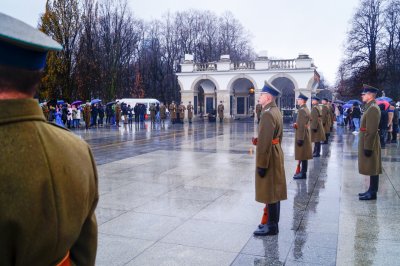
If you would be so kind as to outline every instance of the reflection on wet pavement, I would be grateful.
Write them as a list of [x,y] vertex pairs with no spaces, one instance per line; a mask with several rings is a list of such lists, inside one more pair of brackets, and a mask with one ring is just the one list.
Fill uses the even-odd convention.
[[289,199],[281,203],[280,232],[278,236],[266,237],[253,237],[252,233],[261,219],[263,205],[254,201],[254,149],[250,140],[256,133],[257,125],[250,122],[237,122],[229,124],[199,123],[161,127],[144,124],[132,127],[92,129],[88,131],[74,131],[77,135],[86,140],[91,146],[98,164],[100,200],[97,212],[99,227],[99,242],[97,265],[347,265],[398,264],[398,251],[400,247],[400,174],[400,156],[397,144],[389,144],[382,154],[384,172],[381,177],[378,201],[359,202],[357,194],[367,189],[369,182],[367,177],[359,175],[357,168],[357,137],[342,127],[337,128],[331,143],[323,146],[322,156],[309,162],[308,179],[294,181],[292,177],[296,167],[294,159],[294,136],[289,126],[285,130],[283,144]]

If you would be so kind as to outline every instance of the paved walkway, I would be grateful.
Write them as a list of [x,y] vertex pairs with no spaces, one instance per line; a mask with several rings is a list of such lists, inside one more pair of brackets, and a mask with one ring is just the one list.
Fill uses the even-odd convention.
[[296,166],[294,159],[294,137],[290,127],[285,130],[283,144],[288,191],[288,200],[281,202],[280,232],[278,236],[256,238],[251,235],[260,221],[263,205],[254,201],[254,148],[249,140],[256,135],[257,124],[238,122],[230,124],[200,123],[151,128],[148,123],[138,127],[106,128],[74,131],[92,146],[98,164],[100,200],[97,210],[99,226],[99,241],[97,265],[301,265],[399,265],[398,255],[400,248],[400,154],[397,144],[387,145],[387,149],[382,151],[384,172],[381,176],[378,201],[359,202],[357,193],[367,190],[369,179],[357,173],[357,137],[340,127],[336,130],[332,143],[323,147],[323,156],[310,161],[308,179],[294,181],[292,177]]

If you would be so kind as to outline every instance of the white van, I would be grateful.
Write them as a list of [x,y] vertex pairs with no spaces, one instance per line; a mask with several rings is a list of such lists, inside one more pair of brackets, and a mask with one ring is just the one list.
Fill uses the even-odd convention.
[[115,101],[119,101],[121,103],[126,103],[126,104],[131,106],[131,108],[134,108],[137,103],[139,104],[143,104],[146,106],[147,114],[150,115],[149,106],[153,103],[156,105],[161,103],[156,99],[146,98],[124,98],[122,99],[118,99]]

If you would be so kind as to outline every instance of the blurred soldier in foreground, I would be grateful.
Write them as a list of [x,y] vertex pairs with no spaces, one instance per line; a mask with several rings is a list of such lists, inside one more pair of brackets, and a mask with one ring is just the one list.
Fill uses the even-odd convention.
[[0,149],[0,265],[94,265],[97,246],[97,225],[94,211],[98,201],[97,173],[95,163],[89,146],[69,131],[46,121],[41,109],[33,96],[40,81],[46,61],[47,52],[51,50],[61,50],[61,46],[45,34],[18,20],[0,13]]
[[255,175],[256,195],[256,201],[263,203],[267,205],[265,209],[268,213],[268,220],[266,224],[261,223],[253,234],[259,236],[274,235],[278,234],[279,230],[278,226],[280,213],[280,200],[287,200],[287,191],[284,166],[284,157],[281,145],[283,130],[283,118],[281,113],[275,102],[276,98],[281,94],[276,88],[265,81],[265,85],[262,89],[259,102],[262,106],[261,120],[258,129],[258,137],[252,141],[257,146],[256,151],[256,171]]

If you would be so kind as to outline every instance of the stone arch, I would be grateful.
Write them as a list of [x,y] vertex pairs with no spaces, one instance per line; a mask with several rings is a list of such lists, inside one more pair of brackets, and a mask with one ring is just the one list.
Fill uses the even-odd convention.
[[310,78],[310,79],[307,84],[307,89],[311,90],[312,91],[316,89],[315,87],[314,89],[314,84],[318,85],[318,81],[317,83],[314,77]]
[[230,92],[232,90],[232,86],[236,80],[241,79],[246,79],[250,81],[253,85],[255,90],[258,91],[258,87],[256,81],[250,76],[246,74],[240,74],[236,75],[232,78],[230,80],[227,86],[227,88]]
[[294,79],[291,75],[284,73],[281,73],[277,74],[273,76],[269,79],[269,83],[272,84],[273,81],[278,78],[286,78],[290,80],[294,85],[294,89],[297,90],[299,88],[298,85],[298,84],[295,78]]
[[191,89],[191,91],[196,92],[198,84],[202,81],[205,80],[210,80],[216,87],[217,93],[220,89],[220,88],[219,84],[215,78],[210,75],[202,75],[198,77],[192,82]]

